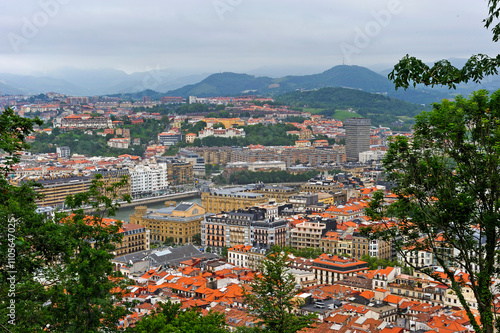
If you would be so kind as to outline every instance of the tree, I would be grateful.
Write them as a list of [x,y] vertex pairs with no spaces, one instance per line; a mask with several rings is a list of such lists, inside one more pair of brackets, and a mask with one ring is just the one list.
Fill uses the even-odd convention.
[[276,250],[267,255],[260,270],[262,273],[255,278],[254,282],[250,284],[251,291],[244,290],[244,295],[245,302],[250,308],[249,312],[257,316],[262,322],[265,332],[278,332],[282,333],[297,332],[304,328],[310,327],[314,320],[315,316],[311,315],[302,316],[294,313],[294,308],[301,306],[301,301],[295,297],[295,280],[292,274],[288,272],[287,268],[288,262],[288,254]]
[[[396,89],[400,87],[406,89],[411,85],[423,84],[432,86],[437,85],[442,85],[451,88],[456,88],[456,84],[471,82],[480,83],[486,76],[498,74],[498,68],[500,65],[500,54],[494,57],[490,57],[483,54],[478,54],[471,56],[462,68],[458,68],[454,66],[447,60],[442,60],[438,61],[431,66],[427,65],[421,60],[411,56],[407,55],[396,64],[393,70],[388,76],[396,85]],[[483,20],[486,29],[492,28],[493,41],[498,42],[500,35],[500,22],[493,26],[493,22],[499,18],[500,12],[500,0],[488,0],[488,6],[489,12],[487,18]]]
[[212,129],[217,129],[222,128],[220,129],[225,129],[225,125],[219,122],[220,123],[217,123],[212,126],[214,128]]
[[[76,209],[71,217],[66,219],[66,223],[60,223],[62,217],[59,213],[53,218],[37,212],[36,200],[40,197],[34,190],[35,183],[25,182],[15,186],[8,182],[7,175],[13,172],[13,165],[19,162],[19,151],[29,149],[29,145],[23,139],[32,132],[34,124],[41,125],[41,121],[22,118],[17,115],[8,107],[0,116],[0,149],[7,154],[1,167],[0,182],[0,325],[4,330],[12,332],[31,332],[48,330],[69,332],[106,330],[112,331],[116,330],[118,321],[127,311],[125,307],[117,307],[113,304],[119,296],[114,293],[115,288],[125,280],[115,278],[109,260],[112,256],[113,244],[121,239],[117,225],[103,225],[100,216],[95,216],[90,224],[81,210]],[[94,207],[104,206],[112,215],[117,207],[112,198],[105,198],[100,195],[99,188],[103,183],[95,178],[89,192],[72,197],[66,202],[70,207],[77,208],[81,204],[90,204]]]
[[170,124],[170,120],[168,115],[163,115],[161,118],[160,123],[164,126],[166,126]]
[[[392,190],[398,196],[398,200],[389,206],[383,206],[383,193],[375,193],[369,212],[371,217],[380,221],[385,217],[393,218],[398,223],[394,225],[386,224],[384,228],[375,229],[375,235],[394,242],[401,254],[409,253],[414,255],[420,251],[432,252],[437,263],[443,270],[446,278],[432,272],[432,267],[424,267],[405,256],[406,264],[449,286],[457,296],[467,313],[475,331],[489,333],[493,332],[496,319],[491,288],[492,279],[498,277],[500,260],[498,256],[500,231],[497,224],[500,219],[500,119],[500,90],[490,95],[482,90],[471,95],[469,100],[458,95],[455,102],[445,101],[434,105],[433,110],[417,116],[412,139],[397,136],[391,144],[383,162],[388,180],[396,185]],[[455,274],[459,270],[467,274],[476,301],[481,320],[481,326],[476,322],[462,290],[463,282]]]
[[181,304],[174,304],[168,302],[161,304],[157,312],[152,315],[147,316],[135,324],[135,328],[129,330],[129,332],[136,333],[147,333],[151,332],[166,333],[182,333],[186,332],[195,333],[204,333],[208,332],[219,333],[226,333],[224,314],[211,311],[204,317],[199,309],[194,309],[190,308],[185,311],[181,310]]
[[229,257],[228,256],[228,249],[225,245],[221,250],[221,256],[225,258]]
[[192,242],[195,246],[196,245],[200,246],[201,244],[201,235],[202,234],[198,233],[192,236]]

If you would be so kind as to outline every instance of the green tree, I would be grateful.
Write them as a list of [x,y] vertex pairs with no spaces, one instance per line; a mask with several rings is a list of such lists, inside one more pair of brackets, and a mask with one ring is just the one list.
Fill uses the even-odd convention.
[[[405,263],[414,269],[429,274],[435,279],[446,284],[456,293],[476,332],[492,333],[494,329],[495,312],[491,287],[492,279],[498,277],[500,260],[498,255],[500,231],[497,224],[500,219],[500,131],[500,90],[490,96],[483,90],[475,93],[468,99],[458,96],[454,102],[446,101],[434,105],[433,110],[417,116],[412,140],[399,136],[392,142],[383,163],[389,180],[397,186],[391,191],[398,195],[398,201],[388,206],[383,206],[383,193],[375,193],[369,212],[371,217],[380,221],[383,216],[394,218],[397,222],[396,226],[375,230],[375,236],[392,240],[401,253],[405,253],[404,245],[412,244],[406,251],[414,252],[423,251],[431,252],[448,279],[443,279],[431,270],[411,261]],[[470,287],[476,300],[482,324],[476,322],[462,289],[462,282],[454,278],[457,268],[469,275]]]
[[218,128],[225,129],[225,125],[221,123],[217,123],[213,125],[214,130],[215,129],[220,129]]
[[161,118],[160,123],[164,126],[166,126],[170,124],[170,120],[168,115],[163,115]]
[[[112,256],[113,242],[118,242],[121,238],[118,233],[118,225],[105,225],[101,223],[101,215],[97,215],[90,221],[84,218],[83,210],[76,209],[71,217],[66,217],[66,223],[60,223],[62,215],[57,213],[54,219],[37,212],[36,199],[40,197],[34,190],[35,184],[27,182],[15,186],[9,183],[6,176],[13,171],[13,165],[19,161],[18,151],[30,149],[23,139],[32,132],[34,124],[42,124],[39,119],[32,120],[19,117],[10,109],[6,109],[0,116],[0,149],[7,154],[0,175],[0,326],[8,332],[34,332],[47,330],[71,332],[98,331],[105,328],[109,331],[116,330],[119,318],[127,313],[126,307],[115,307],[116,297],[113,290],[124,279],[115,279],[109,260]],[[72,208],[77,208],[81,204],[89,204],[106,209],[112,214],[118,208],[113,199],[101,197],[99,189],[103,185],[99,178],[94,180],[89,192],[68,199],[67,204]]]
[[295,280],[292,274],[288,272],[288,254],[279,250],[275,250],[267,255],[260,270],[263,273],[255,279],[251,285],[251,292],[244,291],[244,298],[245,302],[250,308],[249,312],[255,315],[261,320],[264,327],[263,331],[281,333],[297,332],[304,328],[310,327],[314,320],[315,315],[307,315],[305,316],[294,313],[294,309],[302,305],[300,301],[296,298],[295,287]]
[[174,304],[169,302],[161,304],[157,312],[144,318],[135,324],[137,326],[127,331],[134,333],[147,333],[151,332],[166,333],[204,333],[208,332],[212,333],[226,333],[224,314],[214,312],[210,312],[204,317],[199,309],[189,309],[185,311],[181,310],[181,304]]
[[228,248],[225,246],[224,246],[221,251],[221,255],[225,258],[227,258],[228,254]]
[[[500,65],[500,54],[493,57],[481,54],[471,56],[462,68],[458,68],[454,66],[447,60],[440,60],[430,66],[426,64],[418,58],[407,55],[396,64],[393,70],[388,76],[395,84],[397,88],[401,87],[406,89],[412,85],[422,84],[431,86],[438,85],[442,85],[451,88],[456,88],[456,84],[471,82],[480,83],[486,76],[498,74],[498,68]],[[499,0],[488,0],[488,14],[487,18],[483,20],[485,28],[492,28],[492,41],[498,42],[500,35],[500,23],[494,24],[498,19],[500,13]]]
[[195,246],[196,245],[200,246],[201,244],[201,235],[202,234],[198,233],[192,236],[192,242]]

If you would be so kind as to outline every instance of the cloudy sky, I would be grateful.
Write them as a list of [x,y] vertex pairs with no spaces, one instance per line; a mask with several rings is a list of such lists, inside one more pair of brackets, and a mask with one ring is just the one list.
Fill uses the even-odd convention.
[[0,1],[0,72],[21,73],[41,73],[62,67],[91,68],[116,68],[130,73],[162,68],[182,69],[188,72],[216,72],[223,71],[248,72],[260,68],[317,68],[326,69],[343,63],[381,69],[394,63],[407,53],[429,61],[452,57],[463,58],[476,53],[498,54],[498,45],[491,41],[491,33],[483,27],[482,20],[487,16],[487,0],[481,0],[272,0],[142,0],[38,0]]

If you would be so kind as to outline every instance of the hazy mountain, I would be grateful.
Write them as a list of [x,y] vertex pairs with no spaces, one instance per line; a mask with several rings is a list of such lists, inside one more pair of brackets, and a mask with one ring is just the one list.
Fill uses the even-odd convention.
[[91,69],[61,68],[46,73],[34,75],[21,75],[4,73],[0,73],[0,91],[4,94],[33,94],[44,93],[52,91],[72,95],[103,95],[120,93],[137,92],[149,89],[164,92],[197,82],[206,78],[209,74],[188,74],[186,72],[171,70],[153,70],[128,74],[124,71],[113,69]]
[[[47,76],[41,76],[41,77],[26,75],[20,75],[4,73],[0,73],[0,82],[21,94],[34,94],[50,92],[52,91],[57,92],[62,92],[68,94],[77,94],[81,91],[81,87],[75,85],[65,80]],[[7,92],[2,91],[5,95]]]
[[318,74],[298,76],[287,76],[279,78],[259,77],[246,74],[226,73],[213,74],[200,82],[167,92],[167,94],[187,97],[191,95],[200,97],[237,95],[244,94],[257,94],[276,95],[299,90],[311,90],[326,87],[341,87],[362,90],[368,92],[382,94],[419,104],[428,104],[439,101],[444,98],[453,98],[455,92],[446,90],[441,91],[425,88],[402,90],[395,91],[393,84],[386,77],[360,66],[339,65]]
[[16,88],[14,88],[5,83],[5,81],[1,79],[1,73],[0,76],[0,95],[15,95],[22,94],[22,91]]
[[[400,90],[396,91],[392,82],[387,79],[387,74],[391,69],[377,73],[365,67],[340,65],[316,74],[275,76],[280,73],[285,73],[288,68],[290,73],[311,73],[316,67],[312,65],[299,67],[292,69],[286,66],[262,67],[252,71],[255,75],[231,73],[204,74],[190,73],[182,69],[154,69],[142,72],[130,73],[114,69],[86,69],[64,68],[37,75],[0,74],[0,91],[4,94],[35,94],[53,91],[73,95],[103,95],[137,93],[147,90],[153,90],[159,94],[187,97],[191,95],[200,97],[248,94],[260,94],[273,96],[294,91],[319,89],[325,87],[343,87],[381,94],[420,104],[429,104],[447,98],[454,98],[457,94],[468,95],[475,90],[481,89],[496,90],[500,85],[500,76],[489,77],[480,85],[471,83],[458,86],[456,90],[439,87],[432,88],[419,86],[415,89]],[[466,59],[451,59],[452,63],[462,67]],[[262,76],[258,73],[269,73]]]

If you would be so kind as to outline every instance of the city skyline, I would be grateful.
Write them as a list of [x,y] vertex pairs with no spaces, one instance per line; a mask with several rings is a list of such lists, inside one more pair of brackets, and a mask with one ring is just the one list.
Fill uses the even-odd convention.
[[429,62],[445,58],[464,58],[479,53],[496,56],[495,43],[491,41],[491,32],[484,28],[482,20],[487,16],[487,2],[440,2],[401,0],[377,1],[361,1],[354,3],[338,3],[327,1],[306,2],[293,0],[271,2],[235,0],[193,1],[170,3],[151,1],[146,5],[131,1],[112,3],[89,1],[84,3],[68,0],[41,0],[18,3],[4,2],[0,6],[3,15],[0,25],[3,37],[0,41],[0,72],[42,75],[59,68],[70,67],[84,69],[115,68],[129,73],[163,69],[182,72],[182,74],[233,71],[262,75],[295,70],[292,74],[303,74],[321,71],[340,64],[357,65],[377,70],[389,69],[407,53]]

